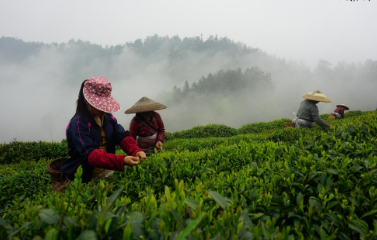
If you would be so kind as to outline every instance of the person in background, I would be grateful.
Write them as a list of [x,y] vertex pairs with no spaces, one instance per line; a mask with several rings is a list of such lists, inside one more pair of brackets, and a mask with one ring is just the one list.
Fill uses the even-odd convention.
[[[76,112],[68,124],[66,131],[66,136],[68,144],[68,152],[70,157],[63,162],[60,168],[67,182],[74,180],[75,174],[79,166],[83,168],[82,180],[84,184],[94,178],[102,178],[110,176],[114,170],[120,171],[124,170],[124,165],[129,166],[138,165],[140,158],[145,160],[146,154],[138,146],[136,142],[130,135],[129,131],[125,131],[122,126],[118,124],[116,119],[111,113],[120,111],[120,105],[111,95],[112,87],[109,81],[104,77],[99,76],[90,78],[84,81],[81,85],[77,102]],[[115,155],[115,145],[120,145],[121,149],[129,156],[119,155]]]
[[136,116],[131,120],[130,125],[130,134],[136,141],[139,147],[145,152],[147,156],[154,153],[155,148],[160,152],[163,142],[165,134],[165,129],[164,124],[159,113],[154,111],[164,109],[167,107],[165,105],[158,103],[144,96],[130,108],[124,112],[127,114],[136,113]]
[[328,124],[319,116],[318,106],[317,108],[317,103],[322,102],[330,103],[332,101],[326,97],[321,91],[317,90],[302,96],[305,100],[300,103],[299,111],[298,112],[295,119],[292,121],[295,123],[295,127],[298,128],[305,128],[310,129],[313,127],[314,123],[315,122],[323,128],[329,128],[332,126]]
[[334,114],[336,119],[340,119],[345,118],[344,116],[344,112],[345,110],[349,110],[349,108],[344,104],[340,104],[335,106],[338,107],[334,110]]

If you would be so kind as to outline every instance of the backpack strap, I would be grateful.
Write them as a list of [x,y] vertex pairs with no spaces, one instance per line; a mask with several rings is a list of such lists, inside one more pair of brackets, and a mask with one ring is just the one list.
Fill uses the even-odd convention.
[[156,134],[158,132],[156,131],[146,124],[146,123],[136,116],[137,119],[144,125]]
[[298,118],[300,118],[303,114],[312,104],[311,102],[304,110],[300,115]]

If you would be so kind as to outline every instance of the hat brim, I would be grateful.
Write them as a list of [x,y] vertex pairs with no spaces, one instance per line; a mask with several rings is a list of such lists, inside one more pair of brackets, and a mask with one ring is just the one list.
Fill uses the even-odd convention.
[[319,96],[310,94],[306,94],[302,96],[304,99],[316,101],[321,102],[331,103],[332,101],[328,98],[322,94],[324,96]]
[[342,105],[336,105],[336,107],[340,107],[341,106],[345,108],[345,110],[349,110],[349,107],[345,106],[347,105],[340,104]]
[[104,97],[93,95],[92,97],[88,97],[86,93],[86,91],[83,91],[86,101],[93,107],[101,111],[108,113],[114,113],[120,111],[120,105],[112,96]]
[[164,105],[159,103],[152,103],[147,105],[141,106],[134,106],[130,108],[125,111],[126,114],[137,113],[139,113],[153,111],[165,109],[168,108]]

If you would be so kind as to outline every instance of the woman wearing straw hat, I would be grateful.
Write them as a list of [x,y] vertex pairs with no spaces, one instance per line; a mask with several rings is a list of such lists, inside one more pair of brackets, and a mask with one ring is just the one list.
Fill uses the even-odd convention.
[[344,104],[340,104],[335,106],[337,107],[334,111],[335,118],[338,119],[344,118],[344,112],[345,110],[349,110],[349,108]]
[[315,122],[323,128],[328,128],[332,126],[328,124],[319,116],[319,113],[318,108],[316,104],[319,102],[324,102],[329,103],[332,101],[326,97],[321,91],[318,90],[304,95],[302,97],[306,99],[300,103],[300,107],[295,119],[293,121],[295,124],[296,128],[305,128],[309,129],[313,127],[314,123]]
[[[66,132],[68,147],[68,151],[70,158],[64,161],[60,168],[64,175],[67,182],[73,180],[78,167],[82,166],[83,171],[82,178],[82,182],[88,182],[94,178],[101,178],[110,176],[113,172],[113,170],[122,171],[126,165],[131,167],[139,163],[139,158],[145,159],[146,155],[137,145],[136,141],[130,136],[129,132],[124,130],[122,126],[118,124],[116,119],[111,113],[120,111],[120,105],[111,95],[112,87],[106,78],[101,76],[89,78],[82,83],[77,102],[76,112],[67,127]],[[130,156],[119,155],[115,155],[115,144],[120,145],[120,148]]]
[[165,134],[164,124],[159,113],[154,111],[164,109],[167,107],[165,105],[158,103],[144,96],[130,108],[124,112],[127,114],[136,113],[136,116],[131,120],[130,125],[130,135],[137,141],[138,145],[147,155],[147,156],[153,153],[155,148],[159,151],[161,150]]

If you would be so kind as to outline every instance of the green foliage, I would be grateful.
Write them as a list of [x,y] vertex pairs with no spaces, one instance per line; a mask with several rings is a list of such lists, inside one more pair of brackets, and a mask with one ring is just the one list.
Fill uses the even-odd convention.
[[[186,130],[174,132],[175,133],[166,132],[165,136],[165,140],[168,141],[179,139],[201,138],[220,137],[229,137],[240,134],[263,133],[261,138],[259,135],[255,140],[263,139],[272,131],[280,130],[286,129],[284,122],[290,122],[293,120],[286,118],[281,119],[268,122],[260,122],[247,124],[238,129],[236,129],[236,133],[234,133],[234,129],[223,125],[210,124],[210,125],[194,127],[194,128]],[[350,118],[360,116],[371,112],[354,111],[350,111],[345,113],[345,118]],[[198,150],[201,145],[204,149],[206,145],[205,141],[201,141],[198,145]],[[321,117],[327,122],[329,114],[322,114]],[[346,120],[342,119],[330,123],[335,125]],[[314,128],[319,129],[316,123]],[[168,148],[171,149],[170,145],[174,145],[169,143]],[[274,142],[279,138],[276,136]],[[216,139],[211,139],[211,141],[216,141]],[[212,147],[217,144],[211,144]],[[281,133],[278,131],[277,134]],[[293,136],[290,137],[293,139]],[[254,137],[257,135],[253,135]],[[163,146],[167,146],[166,144]],[[181,147],[178,148],[182,149]]]
[[50,182],[50,176],[46,170],[46,166],[50,160],[43,159],[37,162],[33,161],[22,161],[16,164],[2,165],[0,169],[0,209],[4,208],[6,205],[14,203],[13,201],[18,198],[25,199],[23,198],[31,197],[35,194],[39,194],[44,192],[48,189]]
[[179,139],[202,138],[207,138],[214,137],[212,138],[225,137],[231,137],[239,134],[260,133],[266,131],[280,129],[284,129],[285,127],[284,122],[292,120],[284,118],[284,119],[269,122],[265,122],[253,123],[245,125],[238,129],[231,128],[225,125],[213,124],[202,126],[198,126],[191,129],[179,131],[173,133],[167,132],[165,134],[165,140],[168,141]]
[[198,126],[191,129],[187,130],[178,131],[173,133],[168,133],[168,131],[165,135],[165,140],[170,141],[168,140],[179,139],[199,138],[218,137],[229,137],[233,136],[237,134],[236,129],[227,126],[222,124],[211,124],[203,126]]
[[284,122],[291,122],[292,120],[287,118],[283,118],[283,119],[271,121],[272,122],[263,122],[253,123],[245,125],[238,129],[237,130],[238,134],[256,133],[260,133],[264,131],[280,129],[286,128]]
[[325,113],[327,114],[321,114],[320,116],[322,119],[326,121],[330,115],[331,114]]
[[0,144],[0,164],[18,163],[22,160],[38,160],[44,158],[57,158],[64,157],[68,156],[68,147],[67,142],[64,138],[61,143],[57,142],[47,142],[43,141],[37,142],[20,142],[14,141],[7,144]]
[[[344,113],[345,117],[346,118],[360,116],[365,114],[369,112],[368,111],[362,112],[364,111],[356,110],[354,111],[347,111]],[[320,116],[322,119],[327,120],[330,114],[321,114]]]
[[349,117],[354,117],[363,115],[369,113],[368,111],[363,111],[365,112],[358,110],[354,111],[349,111],[345,112],[345,116],[346,118]]
[[[29,197],[15,198],[13,204],[0,211],[0,235],[16,239],[31,239],[39,237],[45,239],[82,239],[86,238],[107,239],[160,239],[347,239],[376,239],[377,235],[377,137],[377,111],[336,121],[328,132],[316,127],[311,130],[301,129],[282,129],[267,132],[221,138],[211,145],[215,138],[196,138],[171,140],[179,145],[189,145],[196,141],[206,144],[207,148],[196,148],[195,152],[181,146],[153,155],[139,165],[114,174],[110,179],[81,184],[81,168],[76,174],[76,180],[68,185],[68,189],[59,194],[48,191],[41,191]],[[39,184],[32,187],[43,189]]]
[[212,149],[218,147],[222,145],[228,146],[229,145],[239,144],[241,141],[248,142],[262,141],[266,140],[268,135],[264,134],[251,134],[247,135],[239,135],[231,137],[222,137],[202,138],[180,139],[176,139],[166,142],[163,146],[164,151],[177,151],[181,152],[187,150],[191,152],[198,151],[201,149]]

